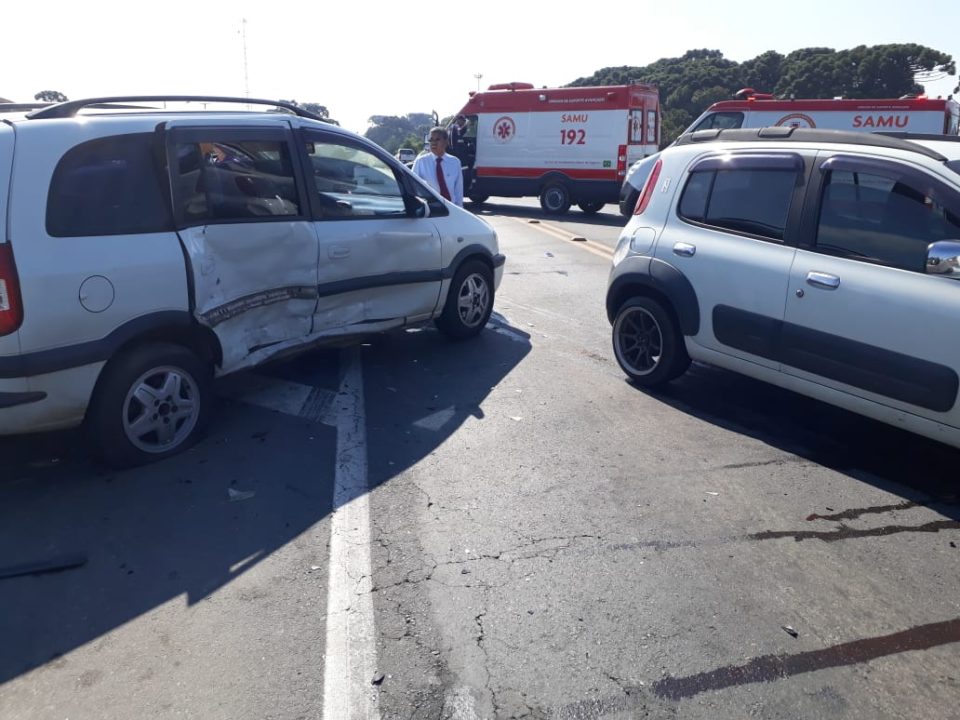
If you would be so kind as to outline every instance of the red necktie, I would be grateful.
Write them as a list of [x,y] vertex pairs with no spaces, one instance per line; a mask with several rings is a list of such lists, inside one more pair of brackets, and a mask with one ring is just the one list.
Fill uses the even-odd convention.
[[452,200],[444,176],[442,166],[442,157],[437,157],[436,162],[436,171],[440,192],[443,198],[448,200]]

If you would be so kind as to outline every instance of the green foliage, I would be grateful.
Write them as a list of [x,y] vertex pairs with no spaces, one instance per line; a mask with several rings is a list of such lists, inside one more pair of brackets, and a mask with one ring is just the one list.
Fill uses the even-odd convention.
[[738,90],[749,87],[781,97],[812,98],[846,97],[851,98],[894,98],[924,91],[921,82],[925,79],[956,74],[956,65],[950,55],[916,44],[888,44],[869,47],[863,46],[841,51],[819,47],[800,49],[785,56],[771,50],[741,64],[726,59],[719,50],[702,49],[692,50],[677,58],[664,58],[643,67],[625,66],[604,68],[572,82],[570,86],[608,85],[636,82],[654,84],[659,88],[662,108],[662,146],[669,144],[712,103],[724,99],[731,99]]
[[385,149],[393,155],[401,147],[409,147],[418,152],[423,146],[423,139],[432,125],[433,119],[429,113],[411,113],[402,117],[377,115],[372,116],[369,120],[372,125],[366,132],[365,136]]
[[37,93],[34,97],[35,100],[43,102],[64,102],[68,101],[68,97],[59,91],[45,90]]
[[281,102],[285,102],[301,108],[318,116],[325,119],[329,119],[329,112],[327,107],[321,104],[312,102],[300,103],[295,100],[287,100],[281,99]]

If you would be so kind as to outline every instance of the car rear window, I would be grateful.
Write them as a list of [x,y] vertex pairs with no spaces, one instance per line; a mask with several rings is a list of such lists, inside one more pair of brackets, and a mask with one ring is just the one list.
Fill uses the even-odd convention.
[[[703,164],[689,176],[679,203],[678,212],[683,219],[697,223],[778,241],[783,240],[789,210],[803,162],[792,167],[781,158],[759,158],[737,166],[737,162]],[[732,166],[725,170],[723,164]]]
[[51,179],[47,202],[46,225],[48,234],[55,237],[72,237],[151,233],[172,230],[173,223],[160,179],[161,175],[155,159],[152,133],[105,137],[80,144],[68,151],[60,160]]

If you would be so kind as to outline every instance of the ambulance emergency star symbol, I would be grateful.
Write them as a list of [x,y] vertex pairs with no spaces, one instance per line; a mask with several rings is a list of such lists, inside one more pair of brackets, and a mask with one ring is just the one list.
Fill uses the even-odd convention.
[[497,129],[497,133],[501,139],[507,139],[510,135],[512,130],[508,122],[505,121],[500,123]]

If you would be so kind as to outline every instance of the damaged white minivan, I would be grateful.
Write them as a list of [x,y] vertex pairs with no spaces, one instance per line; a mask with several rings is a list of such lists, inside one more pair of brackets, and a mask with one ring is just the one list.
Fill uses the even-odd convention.
[[[443,200],[380,147],[288,103],[247,99],[169,96],[108,98],[66,102],[25,113],[0,114],[0,435],[66,428],[86,422],[100,456],[114,465],[133,465],[168,456],[190,445],[211,413],[214,377],[254,366],[279,355],[344,336],[371,333],[431,320],[454,339],[475,336],[487,324],[505,263],[494,231],[485,221]],[[188,109],[235,105],[237,110],[158,110],[160,103],[189,102]],[[269,105],[271,112],[249,112],[250,105]]]

